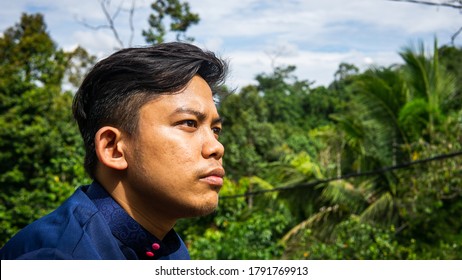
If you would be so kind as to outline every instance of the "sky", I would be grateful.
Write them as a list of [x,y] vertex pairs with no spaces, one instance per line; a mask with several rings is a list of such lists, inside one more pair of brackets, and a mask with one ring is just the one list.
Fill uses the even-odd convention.
[[[372,66],[389,66],[402,61],[398,53],[405,47],[415,46],[422,41],[431,52],[435,37],[439,45],[451,43],[451,37],[462,25],[462,12],[457,9],[383,0],[326,0],[322,1],[306,0],[228,0],[224,1],[210,0],[188,0],[192,12],[198,13],[201,19],[199,23],[188,30],[187,35],[195,38],[194,43],[205,49],[211,50],[229,61],[230,73],[227,84],[231,87],[237,88],[256,83],[255,76],[262,73],[270,74],[275,66],[295,65],[297,79],[311,81],[316,86],[327,85],[334,80],[334,74],[341,62],[353,64],[362,70]],[[95,26],[106,24],[105,17],[98,0],[16,0],[12,1],[0,0],[0,32],[20,21],[21,12],[43,14],[51,37],[61,49],[70,50],[80,45],[99,58],[107,57],[120,46],[109,29],[92,29],[85,26],[82,22]],[[128,9],[134,1],[136,6],[133,23],[135,31],[132,46],[146,45],[140,31],[148,28],[148,17],[151,11],[150,4],[154,0],[111,0],[109,11],[112,15],[120,5]],[[127,11],[123,9],[115,19],[115,24],[126,47],[129,43],[130,31]],[[462,34],[454,41],[457,46],[462,46]],[[429,0],[436,3],[448,1]]]

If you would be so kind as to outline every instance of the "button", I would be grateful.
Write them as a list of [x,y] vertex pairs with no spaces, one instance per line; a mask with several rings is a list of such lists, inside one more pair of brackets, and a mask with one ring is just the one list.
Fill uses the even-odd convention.
[[154,253],[149,251],[147,251],[146,254],[147,257],[154,257]]
[[156,243],[153,243],[152,245],[152,249],[155,250],[159,250],[160,248],[160,244]]

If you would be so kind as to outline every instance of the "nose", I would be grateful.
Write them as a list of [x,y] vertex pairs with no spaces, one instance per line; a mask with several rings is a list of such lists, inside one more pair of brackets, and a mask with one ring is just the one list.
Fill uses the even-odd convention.
[[218,140],[215,136],[213,132],[210,131],[204,138],[204,141],[202,147],[202,156],[207,159],[212,158],[219,160],[223,157],[224,153],[224,147]]

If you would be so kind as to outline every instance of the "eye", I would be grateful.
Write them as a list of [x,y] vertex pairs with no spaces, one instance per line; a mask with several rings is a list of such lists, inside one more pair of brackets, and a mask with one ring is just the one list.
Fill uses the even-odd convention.
[[197,121],[193,120],[185,120],[180,123],[180,124],[190,127],[198,128],[197,127]]
[[215,134],[218,136],[221,134],[222,128],[220,127],[213,127],[212,130],[214,133]]

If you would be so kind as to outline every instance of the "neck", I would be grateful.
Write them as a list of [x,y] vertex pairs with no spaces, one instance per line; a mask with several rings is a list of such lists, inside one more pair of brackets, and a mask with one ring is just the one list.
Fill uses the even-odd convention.
[[166,219],[158,214],[159,210],[152,207],[142,207],[146,205],[137,199],[133,199],[128,196],[125,192],[123,187],[119,187],[114,190],[111,195],[128,214],[144,228],[159,239],[162,240],[168,232],[172,229],[176,222],[176,220],[172,219]]
[[164,210],[156,208],[156,204],[145,200],[144,196],[138,196],[130,189],[131,187],[124,185],[122,180],[116,180],[117,176],[109,175],[111,176],[99,176],[98,181],[118,204],[137,222],[145,229],[160,240],[162,240],[173,227],[176,223],[176,219],[163,216]]

